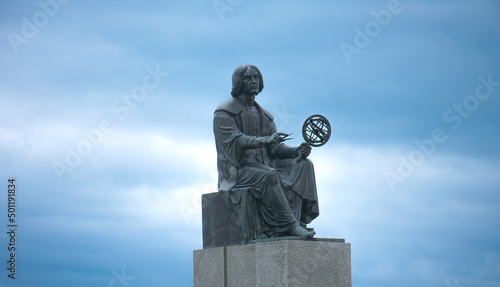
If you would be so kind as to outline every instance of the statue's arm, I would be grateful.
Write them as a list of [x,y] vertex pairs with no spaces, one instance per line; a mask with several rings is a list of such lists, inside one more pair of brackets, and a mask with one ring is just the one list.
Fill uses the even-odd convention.
[[290,158],[294,158],[298,156],[299,155],[297,147],[292,147],[281,143],[276,145],[273,152],[272,151],[273,158],[282,159]]
[[[280,141],[281,142],[274,143],[268,146],[268,153],[270,158],[277,159],[282,159],[295,158],[301,155],[307,158],[311,152],[311,147],[307,143],[303,143],[297,147],[293,147],[286,145]],[[273,120],[271,123],[271,128],[270,133],[275,134],[277,130]]]
[[[286,145],[283,143],[276,143],[269,146],[268,147],[268,151],[269,155],[271,158],[280,159],[293,158],[298,156],[298,149],[297,147],[293,147]],[[276,126],[273,120],[270,124],[271,128],[270,133],[273,134],[277,132]]]
[[260,148],[265,147],[271,144],[274,140],[273,136],[264,136],[262,137],[246,135],[238,128],[236,121],[234,117],[228,113],[223,111],[217,111],[214,116],[214,132],[216,135],[222,142],[232,146],[237,149],[245,149]]

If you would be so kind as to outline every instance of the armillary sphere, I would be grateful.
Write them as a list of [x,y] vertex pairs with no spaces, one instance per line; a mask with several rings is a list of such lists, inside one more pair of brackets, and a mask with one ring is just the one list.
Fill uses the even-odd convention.
[[304,140],[310,145],[316,147],[322,146],[329,140],[331,133],[331,127],[329,121],[324,116],[316,114],[311,116],[307,118],[303,125],[302,132]]

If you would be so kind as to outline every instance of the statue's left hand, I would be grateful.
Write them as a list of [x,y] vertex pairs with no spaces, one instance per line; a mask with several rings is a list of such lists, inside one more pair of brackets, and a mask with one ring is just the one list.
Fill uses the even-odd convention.
[[310,154],[312,149],[310,145],[306,143],[302,143],[297,149],[299,154],[300,155],[304,158],[308,157]]

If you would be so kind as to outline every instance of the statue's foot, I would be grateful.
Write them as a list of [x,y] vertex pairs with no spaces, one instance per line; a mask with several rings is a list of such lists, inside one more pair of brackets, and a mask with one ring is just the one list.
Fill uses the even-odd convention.
[[307,224],[306,224],[302,222],[300,222],[300,226],[307,230],[308,231],[314,231],[314,228],[307,227]]
[[309,231],[299,225],[290,231],[290,236],[295,236],[305,238],[311,238],[317,233],[314,231]]

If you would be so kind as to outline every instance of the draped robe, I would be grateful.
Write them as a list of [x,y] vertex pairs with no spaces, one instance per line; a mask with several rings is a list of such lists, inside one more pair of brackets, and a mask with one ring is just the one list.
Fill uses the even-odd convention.
[[[277,131],[272,115],[255,102],[252,108],[246,107],[233,97],[219,106],[214,113],[214,131],[217,151],[218,189],[232,219],[243,231],[242,241],[246,242],[253,239],[278,236],[285,234],[301,222],[307,224],[319,215],[314,170],[312,163],[309,159],[297,160],[298,152],[296,148],[289,147],[282,143],[266,145],[264,139]],[[256,218],[250,225],[247,213]]]

